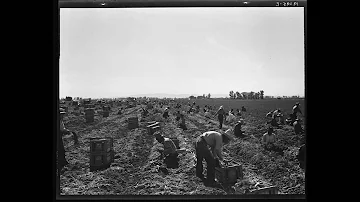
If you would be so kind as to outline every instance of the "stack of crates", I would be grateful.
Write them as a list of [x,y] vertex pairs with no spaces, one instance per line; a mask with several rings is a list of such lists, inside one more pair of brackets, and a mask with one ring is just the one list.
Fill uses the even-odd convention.
[[86,123],[90,123],[94,122],[95,109],[93,108],[86,108],[85,111],[85,117]]
[[94,138],[90,138],[90,171],[92,171],[110,167],[110,164],[115,161],[114,160],[113,139],[114,138],[108,137],[98,137]]
[[65,112],[68,112],[68,106],[66,106],[63,105],[59,107],[65,110]]
[[148,122],[147,130],[149,135],[151,135],[155,132],[160,130],[160,126],[159,122],[158,122],[152,121],[154,122]]
[[136,117],[131,117],[127,119],[128,123],[128,128],[131,129],[138,128],[139,126],[138,122],[138,118]]

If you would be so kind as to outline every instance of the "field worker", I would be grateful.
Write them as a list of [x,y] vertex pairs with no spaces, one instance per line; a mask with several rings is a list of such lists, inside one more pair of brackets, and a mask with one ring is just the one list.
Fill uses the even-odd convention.
[[64,124],[63,119],[66,113],[64,110],[65,109],[60,108],[60,131],[61,135],[68,134],[72,134],[73,136],[74,144],[79,144],[78,141],[78,137],[76,133],[65,128]]
[[274,132],[273,127],[269,127],[267,133],[265,133],[262,137],[262,142],[266,149],[272,149],[274,146],[274,144],[276,140],[275,136],[273,132]]
[[234,135],[237,137],[245,137],[244,132],[245,131],[241,131],[242,124],[243,126],[244,124],[244,120],[242,119],[240,119],[236,124],[234,128]]
[[185,121],[184,113],[181,113],[180,115],[180,119],[181,119],[179,124],[179,128],[182,128],[183,130],[187,130],[186,126]]
[[241,114],[240,109],[237,109],[236,117],[237,116],[241,116]]
[[290,114],[288,119],[286,119],[286,123],[292,126],[294,122],[295,122],[297,118],[295,114],[292,113]]
[[302,114],[301,110],[299,106],[300,106],[300,103],[298,102],[293,106],[292,113],[293,114],[294,114],[296,118],[298,112],[299,113],[302,115]]
[[166,107],[164,113],[163,114],[163,118],[167,119],[169,116],[168,111],[169,111],[168,107]]
[[[60,108],[60,115],[59,113],[60,119],[60,131],[58,135],[57,136],[58,154],[58,164],[60,169],[64,166],[68,164],[68,163],[65,157],[65,150],[62,137],[65,134],[69,134],[72,132],[65,128],[63,120],[64,116],[66,113],[64,109]],[[78,138],[76,133],[73,133],[73,136],[75,144],[78,144]]]
[[282,124],[284,124],[284,120],[282,112],[280,108],[278,108],[278,109],[274,111],[272,115],[274,119],[275,119],[279,118],[279,122]]
[[231,122],[235,120],[236,118],[232,113],[231,111],[230,111],[228,116],[226,120],[226,121],[230,123]]
[[246,110],[244,106],[242,106],[241,111],[246,112]]
[[[142,108],[143,115],[146,116],[147,116],[148,112],[148,110],[144,108]],[[120,113],[121,115],[121,111],[120,109],[118,115]]]
[[269,124],[273,127],[275,127],[279,128],[280,126],[277,121],[275,116],[271,117],[273,118],[267,123],[271,123]]
[[273,110],[269,112],[266,114],[266,117],[270,117],[271,118],[272,117],[275,110]]
[[193,109],[191,105],[189,105],[187,113],[190,114],[190,111],[191,113]]
[[64,133],[68,133],[69,131],[66,129],[65,128],[63,121],[63,117],[66,112],[61,107],[60,110],[60,114],[59,112],[60,120],[60,131],[58,135],[57,136],[58,157],[58,163],[59,169],[60,171],[62,167],[68,164],[69,164],[66,159],[65,156],[65,149],[63,143],[62,136]]
[[199,113],[200,111],[200,106],[198,104],[196,108],[196,113]]
[[219,110],[218,110],[214,116],[214,118],[217,114],[218,115],[219,125],[219,129],[222,129],[222,126],[225,114],[226,114],[224,108],[223,110],[223,106],[220,106]]
[[176,121],[179,121],[181,117],[180,114],[181,116],[180,111],[177,111],[176,115],[175,113],[176,119]]
[[306,165],[305,163],[306,151],[306,144],[302,144],[304,145],[301,145],[297,155],[296,157],[300,163],[300,168],[305,169]]
[[301,122],[300,124],[301,120],[297,118],[296,119],[294,123],[293,122],[294,130],[296,135],[301,134],[305,132],[303,128],[301,126]]
[[173,157],[178,155],[178,151],[174,142],[169,138],[164,137],[159,131],[156,131],[154,134],[154,135],[156,139],[159,143],[163,144],[164,148],[164,149],[163,153],[166,158],[168,156]]
[[[196,176],[202,179],[206,184],[211,185],[216,185],[215,176],[215,168],[216,164],[219,164],[219,161],[223,161],[222,149],[223,145],[229,143],[234,138],[230,134],[231,130],[229,128],[225,133],[221,133],[214,131],[209,131],[204,133],[198,137],[195,144],[196,156]],[[207,166],[207,176],[206,180],[204,180],[203,171],[203,163],[201,162],[205,159]]]

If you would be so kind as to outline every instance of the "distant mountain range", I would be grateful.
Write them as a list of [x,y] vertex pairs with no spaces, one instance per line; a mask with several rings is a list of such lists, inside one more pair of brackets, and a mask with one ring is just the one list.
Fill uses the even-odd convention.
[[[156,93],[152,94],[141,94],[131,95],[128,97],[149,97],[166,98],[187,98],[192,95],[196,97],[197,96],[202,96],[199,94],[173,94],[159,93]],[[222,97],[226,97],[229,95],[225,94],[216,94],[212,95],[211,93],[211,98]]]

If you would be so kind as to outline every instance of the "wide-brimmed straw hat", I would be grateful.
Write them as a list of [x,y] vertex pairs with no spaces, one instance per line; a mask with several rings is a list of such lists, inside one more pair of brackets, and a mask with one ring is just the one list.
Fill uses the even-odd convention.
[[232,130],[231,129],[227,129],[223,134],[228,138],[231,140],[233,140],[234,139],[231,133],[232,133]]

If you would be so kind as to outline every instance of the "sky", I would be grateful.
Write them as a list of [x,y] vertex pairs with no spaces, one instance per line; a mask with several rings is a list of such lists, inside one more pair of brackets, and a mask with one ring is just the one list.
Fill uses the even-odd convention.
[[125,97],[133,95],[161,93],[174,94],[221,94],[228,95],[230,90],[242,92],[258,91],[263,90],[265,95],[280,96],[305,95],[304,23],[304,11],[302,7],[242,7],[238,8],[224,7],[210,7],[206,8],[60,8],[60,47],[59,70],[59,96],[86,97],[96,98]]

